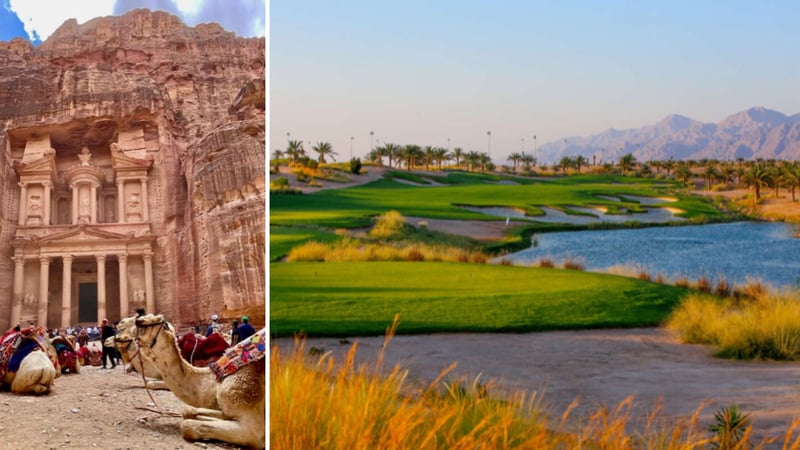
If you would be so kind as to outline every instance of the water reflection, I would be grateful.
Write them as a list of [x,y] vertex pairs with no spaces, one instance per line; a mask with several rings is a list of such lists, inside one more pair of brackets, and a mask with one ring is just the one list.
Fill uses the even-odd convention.
[[738,222],[734,223],[691,226],[569,232],[540,234],[533,237],[539,245],[506,257],[519,264],[533,264],[540,258],[549,257],[556,261],[572,258],[580,259],[588,270],[602,271],[618,265],[629,265],[646,269],[652,275],[661,274],[674,279],[682,276],[694,281],[701,275],[714,279],[723,276],[730,282],[740,284],[746,282],[749,276],[775,286],[797,286],[800,275],[800,240],[794,237],[797,231],[793,225],[778,223]]

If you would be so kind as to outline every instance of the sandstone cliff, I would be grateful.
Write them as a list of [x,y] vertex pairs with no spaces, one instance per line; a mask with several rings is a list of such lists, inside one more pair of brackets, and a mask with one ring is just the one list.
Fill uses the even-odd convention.
[[97,18],[81,25],[70,19],[37,48],[20,39],[0,43],[0,149],[0,184],[3,188],[0,216],[0,329],[9,327],[14,266],[10,243],[17,231],[20,204],[17,174],[12,168],[21,160],[27,140],[46,133],[54,145],[57,162],[75,156],[85,146],[101,157],[111,143],[129,139],[140,143],[141,151],[153,161],[147,193],[151,232],[155,239],[153,260],[156,311],[181,324],[205,323],[213,312],[228,320],[248,313],[255,326],[265,324],[265,201],[264,184],[265,150],[264,102],[265,38],[240,38],[213,23],[189,27],[170,14],[139,9],[118,17]]

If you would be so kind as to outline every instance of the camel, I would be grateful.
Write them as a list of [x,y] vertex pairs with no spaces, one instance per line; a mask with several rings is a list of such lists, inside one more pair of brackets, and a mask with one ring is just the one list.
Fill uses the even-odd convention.
[[128,372],[132,368],[138,373],[144,375],[145,388],[155,390],[170,390],[163,381],[161,375],[154,365],[143,359],[139,351],[139,347],[136,341],[136,329],[134,316],[120,320],[118,327],[118,334],[114,337],[107,338],[103,345],[110,346],[116,346],[120,353],[124,362],[130,365]]
[[80,374],[80,369],[79,354],[75,351],[74,342],[74,337],[70,341],[69,337],[57,336],[50,340],[50,343],[57,355],[60,368],[60,373],[65,373]]
[[175,339],[175,329],[160,315],[149,314],[139,317],[135,321],[142,355],[156,366],[172,392],[185,403],[181,428],[184,439],[191,441],[205,439],[212,439],[255,448],[263,448],[265,444],[265,359],[245,366],[218,382],[215,372],[210,367],[194,367],[182,358]]
[[58,364],[58,357],[48,339],[43,327],[36,328],[30,327],[21,331],[11,330],[0,338],[0,372],[3,385],[10,386],[10,390],[15,393],[40,395],[49,393],[51,387],[56,377],[60,375],[60,368]]

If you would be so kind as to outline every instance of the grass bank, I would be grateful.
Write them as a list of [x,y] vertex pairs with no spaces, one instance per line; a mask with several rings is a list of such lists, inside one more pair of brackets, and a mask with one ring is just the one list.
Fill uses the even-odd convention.
[[546,330],[654,326],[662,322],[686,291],[680,288],[612,275],[557,269],[435,262],[332,262],[326,263],[275,263],[270,265],[270,299],[271,331],[276,336],[289,336],[297,332],[320,336],[381,335],[396,314],[400,314],[398,333],[473,332],[525,332]]

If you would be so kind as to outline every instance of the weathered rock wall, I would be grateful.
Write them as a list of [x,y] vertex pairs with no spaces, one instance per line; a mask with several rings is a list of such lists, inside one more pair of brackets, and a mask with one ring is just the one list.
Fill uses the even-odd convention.
[[[167,13],[136,10],[119,17],[101,17],[80,25],[72,19],[66,22],[38,48],[21,39],[0,43],[0,150],[0,185],[3,189],[0,211],[0,328],[8,326],[14,268],[9,241],[15,232],[18,203],[17,178],[10,166],[12,153],[7,132],[15,129],[54,126],[71,122],[123,118],[130,123],[140,118],[154,122],[158,130],[158,151],[153,163],[148,192],[152,229],[156,239],[154,260],[157,309],[179,323],[205,322],[213,312],[231,318],[244,312],[264,320],[264,267],[265,241],[263,178],[265,162],[264,113],[243,121],[227,112],[245,82],[265,77],[265,40],[261,38],[240,38],[212,23],[187,28],[178,18]],[[199,207],[192,199],[197,194],[216,204],[213,208]]]

